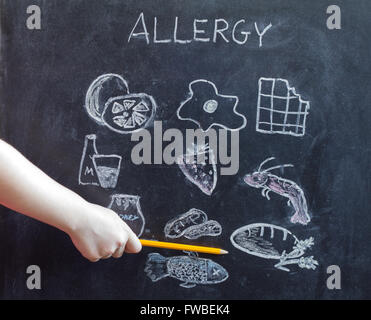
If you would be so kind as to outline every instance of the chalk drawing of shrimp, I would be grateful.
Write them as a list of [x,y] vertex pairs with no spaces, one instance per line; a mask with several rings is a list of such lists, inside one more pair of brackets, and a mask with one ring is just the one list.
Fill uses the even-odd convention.
[[269,193],[271,191],[289,199],[287,204],[294,206],[295,212],[290,221],[293,223],[299,223],[305,225],[311,221],[310,217],[308,213],[307,203],[302,189],[293,181],[279,177],[270,173],[271,170],[287,167],[293,167],[292,164],[279,165],[262,170],[263,165],[276,158],[272,157],[263,161],[259,166],[258,171],[245,175],[243,179],[245,183],[252,187],[258,188],[262,188],[262,196],[270,200]]
[[314,238],[312,237],[305,240],[300,240],[288,230],[279,226],[263,223],[256,223],[244,226],[234,231],[230,237],[233,246],[242,251],[252,255],[267,259],[280,260],[274,267],[287,272],[291,270],[284,266],[296,264],[301,268],[315,270],[318,263],[312,256],[307,257],[303,257],[307,249],[308,249],[314,245]]

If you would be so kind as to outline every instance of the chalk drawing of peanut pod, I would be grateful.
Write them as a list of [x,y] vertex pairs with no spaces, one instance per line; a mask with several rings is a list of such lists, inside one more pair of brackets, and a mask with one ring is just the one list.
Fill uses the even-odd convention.
[[179,215],[172,219],[167,222],[164,229],[165,236],[169,238],[178,238],[184,235],[187,229],[192,226],[202,224],[208,220],[206,213],[198,209],[192,208],[187,212],[183,214]]
[[226,269],[217,263],[210,259],[200,258],[194,255],[184,256],[176,256],[168,258],[164,257],[158,253],[149,253],[144,271],[151,280],[155,282],[166,277],[171,277],[183,282],[179,286],[186,288],[193,288],[198,284],[207,285],[221,283],[228,279],[229,275]]
[[280,260],[276,265],[275,263],[275,268],[285,271],[290,271],[287,267],[283,267],[292,264],[297,264],[300,268],[311,269],[315,270],[318,263],[312,256],[308,257],[302,257],[305,253],[314,243],[313,236],[305,240],[300,240],[288,230],[279,226],[263,223],[256,223],[244,226],[234,231],[230,237],[233,246],[242,251],[252,255],[267,259]]
[[136,132],[146,127],[153,119],[157,108],[156,103],[152,96],[142,93],[137,93],[133,94],[129,94],[110,98],[106,103],[102,115],[102,121],[108,128],[118,133],[125,134]]
[[222,227],[217,221],[213,220],[208,220],[206,213],[198,209],[192,208],[187,212],[183,214],[179,215],[172,219],[165,225],[164,232],[166,237],[171,238],[178,238],[183,236],[188,239],[197,239],[202,236],[219,236],[222,232]]
[[116,194],[111,196],[111,201],[108,207],[117,213],[120,218],[128,224],[128,225],[138,237],[142,235],[145,225],[145,219],[142,212],[140,204],[140,197],[135,195]]
[[191,240],[197,239],[203,236],[219,236],[222,232],[222,228],[220,224],[216,221],[214,220],[210,220],[201,224],[189,227],[184,232],[184,237]]

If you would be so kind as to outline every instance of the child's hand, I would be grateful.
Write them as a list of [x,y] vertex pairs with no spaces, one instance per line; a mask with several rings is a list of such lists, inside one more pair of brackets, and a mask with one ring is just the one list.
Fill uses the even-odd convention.
[[124,251],[134,253],[141,251],[141,243],[131,229],[111,210],[88,202],[72,191],[64,187],[49,177],[25,158],[15,149],[0,139],[0,203],[13,210],[53,226],[67,233],[80,253],[89,260],[94,261],[112,256],[116,258],[121,257]]
[[106,259],[110,257],[119,258],[123,255],[124,251],[130,253],[138,253],[141,249],[141,243],[134,233],[123,220],[121,220],[117,214],[111,210],[91,203],[86,203],[86,208],[84,208],[84,212],[80,214],[76,224],[72,231],[67,231],[73,243],[83,256],[89,260],[95,262],[101,259]]

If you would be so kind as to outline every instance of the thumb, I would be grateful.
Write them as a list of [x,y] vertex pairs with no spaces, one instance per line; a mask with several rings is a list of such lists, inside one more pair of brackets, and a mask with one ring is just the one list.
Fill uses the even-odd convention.
[[137,253],[141,251],[142,247],[141,243],[136,235],[128,225],[123,221],[123,226],[124,230],[128,233],[128,239],[125,248],[125,252],[130,253]]

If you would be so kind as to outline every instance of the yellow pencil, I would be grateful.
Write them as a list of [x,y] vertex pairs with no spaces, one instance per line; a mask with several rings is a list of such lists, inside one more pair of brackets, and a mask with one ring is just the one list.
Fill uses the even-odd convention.
[[228,251],[218,248],[211,247],[199,246],[184,244],[175,243],[158,241],[140,239],[141,244],[144,246],[161,248],[168,249],[180,250],[191,251],[206,253],[213,254],[226,254],[229,252]]

